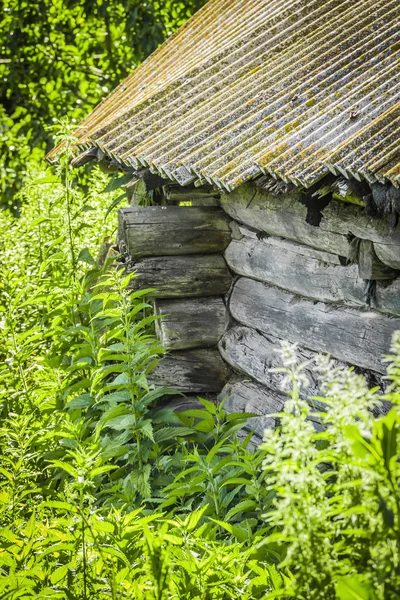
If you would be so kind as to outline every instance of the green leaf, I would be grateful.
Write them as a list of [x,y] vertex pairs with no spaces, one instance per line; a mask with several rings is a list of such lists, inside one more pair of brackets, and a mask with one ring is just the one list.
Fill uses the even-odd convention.
[[53,468],[59,468],[61,469],[76,479],[78,479],[79,475],[78,471],[71,465],[62,461],[58,460],[52,460],[50,466]]
[[106,423],[106,426],[112,429],[117,430],[124,430],[129,428],[133,426],[135,422],[135,417],[131,414],[126,414],[114,418],[110,420]]
[[141,421],[139,424],[140,429],[144,435],[154,442],[155,440],[154,441],[153,429],[151,421],[148,419]]
[[211,520],[219,525],[227,531],[241,542],[245,542],[251,537],[251,533],[250,529],[244,529],[238,525],[234,525],[217,519],[211,518]]
[[92,256],[88,248],[86,247],[79,252],[77,259],[78,262],[83,262],[90,265],[91,266],[96,266],[96,262]]
[[127,184],[132,179],[132,175],[133,174],[129,173],[127,174],[119,177],[117,176],[113,176],[112,178],[106,186],[102,191],[102,193],[108,193],[114,191]]
[[87,408],[93,401],[93,397],[89,394],[83,394],[71,400],[66,406],[67,409],[70,410],[85,408]]
[[107,209],[104,219],[106,220],[108,216],[114,208],[124,200],[128,195],[127,191],[126,193],[125,191],[124,193],[116,198]]
[[364,581],[362,576],[354,574],[355,575],[350,575],[339,578],[336,583],[336,592],[339,600],[375,600],[376,596],[370,583]]

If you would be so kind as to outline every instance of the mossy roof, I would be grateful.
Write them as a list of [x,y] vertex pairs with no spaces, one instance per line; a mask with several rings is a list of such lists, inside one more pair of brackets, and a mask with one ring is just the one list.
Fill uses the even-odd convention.
[[[400,187],[400,0],[211,0],[142,64],[82,122],[77,134],[81,150],[97,146],[112,158],[138,169],[144,166],[181,184],[209,182],[229,191],[262,173],[307,187],[329,172],[371,181],[389,181]],[[58,153],[56,148],[48,157],[52,161]]]

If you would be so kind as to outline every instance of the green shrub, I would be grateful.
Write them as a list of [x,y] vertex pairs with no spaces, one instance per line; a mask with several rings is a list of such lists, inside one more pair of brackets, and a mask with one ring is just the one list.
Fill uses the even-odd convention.
[[[287,554],[281,566],[289,568],[293,575],[291,587],[285,592],[298,599],[339,599],[386,600],[398,598],[400,593],[400,520],[399,461],[400,451],[399,377],[400,335],[396,334],[393,339],[388,376],[393,383],[388,397],[395,405],[389,413],[376,420],[371,411],[382,401],[377,389],[369,390],[363,378],[350,369],[339,368],[326,357],[320,357],[315,366],[321,377],[322,402],[326,404],[326,411],[312,415],[310,404],[300,398],[300,389],[304,383],[303,366],[296,363],[295,348],[285,344],[282,350],[286,382],[292,385],[291,397],[286,404],[279,429],[266,431],[263,447],[266,452],[264,467],[268,474],[268,487],[276,492],[274,508],[266,517],[267,522],[276,529],[268,541],[276,541]],[[323,431],[315,432],[310,416],[318,416],[323,425]]]

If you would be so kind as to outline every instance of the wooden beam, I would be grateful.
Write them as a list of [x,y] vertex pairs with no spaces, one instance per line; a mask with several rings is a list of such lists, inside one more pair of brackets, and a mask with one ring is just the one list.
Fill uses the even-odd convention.
[[249,226],[273,235],[286,238],[343,256],[349,256],[348,235],[373,241],[377,255],[384,263],[395,268],[400,268],[400,224],[394,227],[389,214],[377,219],[368,216],[363,208],[349,203],[332,200],[323,211],[323,217],[318,228],[305,223],[307,208],[299,202],[300,192],[296,190],[278,197],[247,184],[228,194],[221,196],[221,204],[225,211],[233,218]]
[[222,297],[213,297],[209,298],[198,298],[178,300],[156,300],[154,304],[155,315],[164,315],[156,321],[157,335],[164,347],[172,350],[216,346],[226,329],[228,321],[228,313]]
[[237,321],[269,335],[296,342],[309,349],[326,353],[346,362],[381,373],[385,373],[385,367],[381,360],[388,353],[393,332],[400,328],[400,318],[389,317],[373,311],[359,311],[354,309],[334,306],[302,299],[292,294],[247,278],[242,278],[235,284],[230,300],[230,312]]
[[174,388],[179,392],[199,394],[208,393],[219,393],[229,378],[229,369],[217,350],[203,349],[172,352],[163,357],[158,365],[153,369],[148,378],[151,383],[157,386],[166,386]]
[[[244,224],[272,235],[285,238],[342,256],[348,256],[349,244],[346,236],[341,233],[327,230],[321,226],[316,227],[306,223],[307,209],[300,201],[300,193],[297,189],[287,194],[276,197],[269,193],[249,185],[242,185],[236,190],[221,197],[221,206],[231,217]],[[322,223],[325,219],[326,209],[324,209]]]
[[328,260],[334,255],[318,251],[303,245],[277,238],[269,237],[262,239],[253,238],[245,236],[240,240],[233,240],[225,252],[225,258],[229,267],[237,274],[259,280],[279,287],[300,295],[322,301],[336,303],[345,303],[356,306],[365,306],[365,282],[358,276],[358,269],[356,265],[343,266],[329,262],[323,262],[320,258]]
[[224,212],[218,207],[172,206],[152,206],[150,207],[132,207],[119,210],[119,227],[118,238],[123,252],[136,257],[211,253],[222,253],[231,239],[230,220]]
[[[282,362],[277,350],[281,347],[279,338],[264,334],[261,334],[254,329],[237,324],[235,324],[223,336],[218,346],[222,357],[233,369],[252,378],[259,383],[278,393],[288,394],[288,390],[282,390],[282,384],[285,374],[280,372],[271,371],[271,369],[283,368]],[[303,371],[308,381],[308,387],[303,390],[303,396],[312,396],[319,393],[319,383],[311,364]],[[298,347],[297,355],[300,363],[311,361],[316,358],[316,353]]]
[[163,256],[140,259],[127,267],[128,272],[136,272],[138,277],[133,279],[130,285],[131,289],[157,288],[152,297],[161,298],[176,298],[199,297],[223,295],[231,288],[232,277],[222,256],[218,255],[195,255],[191,256]]

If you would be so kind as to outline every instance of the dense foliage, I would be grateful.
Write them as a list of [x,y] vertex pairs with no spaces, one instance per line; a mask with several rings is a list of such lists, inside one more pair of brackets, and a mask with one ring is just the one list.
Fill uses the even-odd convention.
[[50,149],[50,136],[46,128],[65,115],[77,123],[131,71],[203,4],[205,0],[163,1],[115,0],[111,2],[104,0],[3,0],[0,23],[0,170],[1,174],[0,204],[11,201],[26,175],[30,161],[42,158],[46,149]]
[[[224,405],[201,399],[202,408],[179,413],[165,406],[175,390],[152,386],[150,373],[165,352],[155,338],[150,289],[134,293],[111,242],[116,230],[115,206],[126,197],[96,168],[85,186],[77,184],[69,165],[73,139],[67,129],[46,131],[44,125],[67,113],[76,120],[203,2],[71,1],[45,0],[38,2],[5,0],[1,34],[0,148],[3,198],[14,195],[21,204],[20,216],[0,210],[0,460],[0,599],[9,600],[37,598],[76,600],[130,599],[157,600],[265,600],[277,597],[300,600],[393,600],[400,596],[400,336],[395,334],[387,369],[391,385],[385,397],[394,406],[386,416],[372,417],[383,400],[379,390],[369,390],[363,378],[322,356],[311,366],[320,379],[319,412],[305,397],[304,365],[298,364],[295,347],[285,343],[280,350],[287,402],[276,430],[267,430],[262,446],[252,449],[246,414],[225,414]],[[44,172],[40,159],[51,135],[58,139],[62,133],[66,152],[55,172]]]
[[[101,242],[115,231],[115,214],[108,209],[119,192],[102,193],[107,177],[99,171],[93,172],[87,196],[73,182],[67,155],[55,174],[34,172],[23,191],[25,201],[19,219],[4,211],[0,215],[2,231],[0,302],[0,407],[2,422],[0,433],[0,598],[123,599],[265,599],[269,598],[390,600],[398,597],[400,589],[399,399],[400,379],[400,337],[394,338],[388,373],[394,384],[386,397],[395,405],[387,416],[374,420],[371,410],[382,401],[377,390],[369,390],[361,377],[322,358],[313,367],[320,377],[324,411],[313,414],[302,393],[304,365],[297,365],[295,348],[285,344],[281,351],[288,399],[278,430],[266,432],[264,445],[252,452],[243,431],[248,414],[227,415],[222,407],[202,399],[203,408],[180,413],[158,405],[175,391],[150,385],[151,370],[163,353],[153,335],[154,320],[148,298],[152,290],[130,293],[129,281],[110,250],[107,257]],[[66,135],[67,150],[73,139]],[[320,431],[311,422],[321,421]]]

